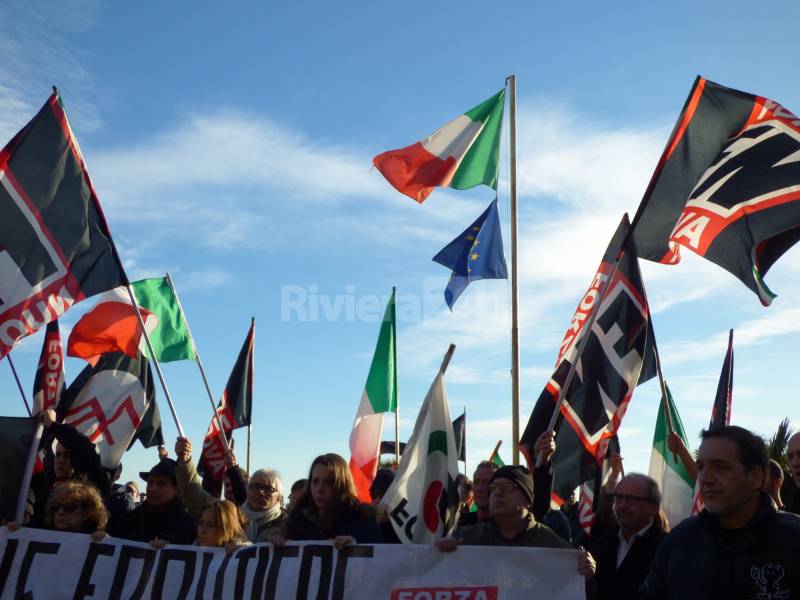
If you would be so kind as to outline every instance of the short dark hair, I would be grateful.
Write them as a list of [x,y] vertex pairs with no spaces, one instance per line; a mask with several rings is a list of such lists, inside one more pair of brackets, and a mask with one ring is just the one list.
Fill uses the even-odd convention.
[[770,478],[771,480],[784,479],[784,474],[782,466],[774,459],[770,459],[768,465]]
[[498,465],[493,462],[487,460],[483,460],[485,461],[482,461],[476,466],[475,471],[476,471],[480,468],[488,467],[489,468],[494,472],[498,469]]
[[730,425],[714,429],[704,430],[700,434],[703,440],[719,438],[728,440],[736,445],[739,460],[744,467],[748,471],[755,467],[760,467],[766,474],[768,467],[768,454],[764,440],[749,430],[738,426]]

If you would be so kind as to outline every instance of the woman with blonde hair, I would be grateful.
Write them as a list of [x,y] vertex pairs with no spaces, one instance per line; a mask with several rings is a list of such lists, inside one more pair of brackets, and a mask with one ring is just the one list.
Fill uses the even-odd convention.
[[338,547],[350,543],[380,543],[382,539],[380,529],[375,520],[376,514],[374,507],[359,502],[348,466],[342,457],[333,453],[317,456],[311,464],[307,483],[301,496],[293,506],[286,521],[283,538],[291,540],[317,540],[334,539]]
[[108,521],[108,514],[97,488],[91,484],[79,481],[69,480],[54,488],[49,495],[45,509],[45,524],[47,528],[60,531],[92,534],[92,538],[99,539],[106,537],[104,530]]
[[208,547],[225,547],[230,550],[240,546],[249,544],[243,528],[246,521],[242,512],[234,503],[228,500],[217,500],[206,504],[198,521],[197,530],[196,545]]

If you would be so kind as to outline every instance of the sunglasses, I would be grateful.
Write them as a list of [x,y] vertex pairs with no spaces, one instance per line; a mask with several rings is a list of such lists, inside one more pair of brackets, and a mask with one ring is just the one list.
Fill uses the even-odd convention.
[[248,485],[248,490],[251,491],[264,494],[266,495],[270,495],[276,492],[277,490],[271,486],[266,486],[259,484],[252,483]]
[[82,503],[70,502],[64,503],[55,503],[50,506],[54,514],[60,511],[67,513],[65,514],[72,514],[75,510],[84,508],[86,506]]

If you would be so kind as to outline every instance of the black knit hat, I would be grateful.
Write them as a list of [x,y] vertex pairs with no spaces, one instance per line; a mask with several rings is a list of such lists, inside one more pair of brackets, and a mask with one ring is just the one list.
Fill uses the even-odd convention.
[[533,480],[530,472],[525,466],[513,466],[509,465],[500,468],[494,472],[491,481],[492,483],[501,478],[507,479],[513,482],[523,493],[529,501],[529,504],[533,505]]

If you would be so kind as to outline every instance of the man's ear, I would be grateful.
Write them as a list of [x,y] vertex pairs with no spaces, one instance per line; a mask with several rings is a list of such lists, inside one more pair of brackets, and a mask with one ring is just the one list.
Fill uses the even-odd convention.
[[756,490],[760,490],[764,489],[766,482],[766,472],[764,468],[760,466],[755,466],[750,469],[749,476],[750,481],[751,489]]

